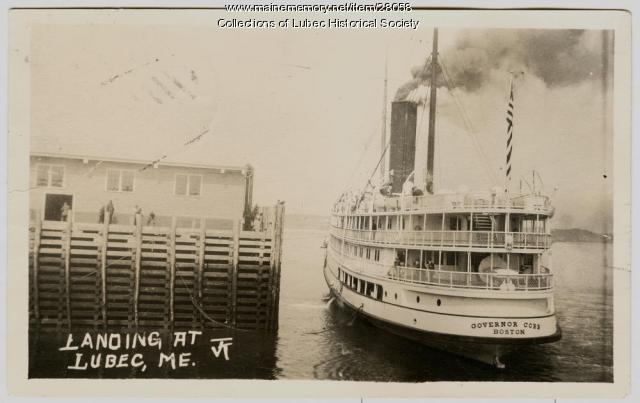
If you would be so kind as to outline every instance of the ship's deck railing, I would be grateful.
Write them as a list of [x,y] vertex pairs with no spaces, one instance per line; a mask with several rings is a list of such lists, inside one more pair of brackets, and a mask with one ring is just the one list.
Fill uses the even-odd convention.
[[553,288],[553,276],[551,273],[537,274],[514,274],[482,273],[430,270],[426,269],[402,267],[394,267],[389,272],[388,276],[390,279],[420,284],[432,285],[450,288],[462,288],[481,289],[505,291],[530,291],[547,290]]
[[485,273],[430,269],[395,266],[389,269],[383,263],[354,258],[350,256],[342,255],[336,249],[332,248],[335,253],[334,257],[330,254],[327,258],[357,273],[365,273],[367,267],[376,267],[369,274],[369,276],[417,284],[451,288],[508,291],[536,291],[553,289],[553,275],[547,267],[540,266],[541,273],[535,274],[526,274],[496,273],[491,272]]
[[540,195],[526,195],[509,198],[503,197],[496,197],[484,194],[443,194],[439,195],[410,196],[406,195],[388,196],[377,195],[342,201],[335,204],[332,212],[336,214],[362,214],[386,212],[418,211],[427,213],[450,212],[469,212],[473,211],[494,212],[513,210],[549,215],[553,212],[553,208],[548,197]]
[[331,232],[335,236],[354,241],[360,241],[377,244],[443,247],[465,247],[519,249],[548,249],[551,244],[551,235],[542,233],[479,231],[410,231],[388,230],[361,230],[341,229],[332,225]]

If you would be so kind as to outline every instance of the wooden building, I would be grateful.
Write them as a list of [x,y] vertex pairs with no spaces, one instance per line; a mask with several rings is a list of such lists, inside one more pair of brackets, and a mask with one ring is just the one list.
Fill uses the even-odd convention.
[[142,161],[74,155],[53,154],[32,152],[31,156],[30,181],[31,185],[30,202],[31,219],[38,215],[46,221],[61,221],[65,202],[72,212],[74,223],[99,223],[101,219],[101,209],[111,201],[114,211],[112,224],[132,224],[136,206],[141,209],[145,226],[153,213],[153,224],[160,226],[169,226],[175,215],[178,228],[198,228],[202,225],[201,218],[205,217],[204,228],[231,229],[233,221],[241,219],[246,205],[251,206],[252,201],[253,173],[251,166],[221,166]]

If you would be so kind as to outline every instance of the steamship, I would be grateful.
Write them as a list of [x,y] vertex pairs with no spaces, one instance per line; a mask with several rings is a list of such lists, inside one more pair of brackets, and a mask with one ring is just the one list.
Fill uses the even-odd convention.
[[[438,349],[503,368],[503,357],[519,346],[552,342],[561,338],[561,332],[556,319],[549,249],[551,245],[549,221],[554,212],[549,199],[533,186],[527,191],[512,192],[507,185],[483,191],[434,191],[434,166],[436,83],[443,70],[439,65],[436,28],[430,60],[429,113],[426,163],[423,182],[416,180],[416,135],[418,104],[409,100],[391,102],[390,138],[386,140],[386,115],[383,124],[381,158],[374,172],[380,170],[380,185],[373,185],[371,179],[362,191],[342,194],[333,207],[323,272],[332,296],[342,306],[353,310],[380,328]],[[510,182],[510,162],[513,131],[513,77],[507,112],[507,162],[505,184]]]

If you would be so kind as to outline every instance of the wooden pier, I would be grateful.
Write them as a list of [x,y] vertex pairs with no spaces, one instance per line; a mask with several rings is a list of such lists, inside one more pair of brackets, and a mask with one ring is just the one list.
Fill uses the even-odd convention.
[[239,221],[234,223],[232,230],[204,229],[204,218],[199,229],[177,228],[175,218],[171,227],[142,226],[139,218],[136,225],[94,224],[54,221],[43,221],[36,217],[30,228],[30,254],[29,264],[30,302],[29,309],[31,326],[37,329],[62,331],[115,329],[134,330],[141,328],[173,330],[184,329],[233,328],[251,330],[276,330],[278,325],[279,287],[284,205],[278,204],[275,208],[263,209],[265,219],[261,231],[243,231]]

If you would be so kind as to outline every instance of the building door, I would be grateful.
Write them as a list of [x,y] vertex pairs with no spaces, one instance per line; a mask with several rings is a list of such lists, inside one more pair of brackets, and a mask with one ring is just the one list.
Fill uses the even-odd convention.
[[70,211],[73,207],[73,195],[57,194],[46,194],[45,199],[45,209],[44,219],[54,221],[61,221],[63,220],[62,216],[65,202],[68,206]]

